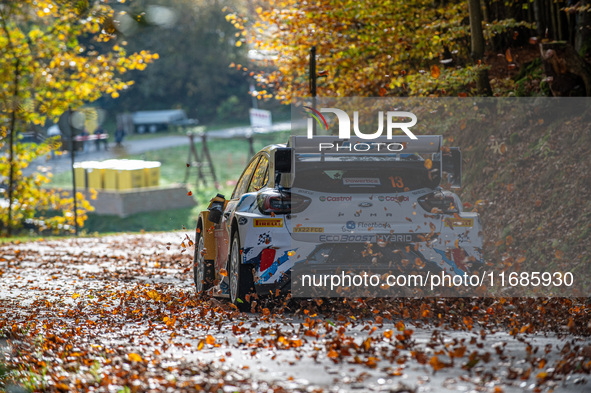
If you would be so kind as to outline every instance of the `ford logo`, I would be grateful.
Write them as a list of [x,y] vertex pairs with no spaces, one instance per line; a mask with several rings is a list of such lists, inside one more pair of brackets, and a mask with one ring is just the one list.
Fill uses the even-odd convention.
[[359,207],[365,208],[373,206],[373,204],[369,202],[363,202],[358,204]]

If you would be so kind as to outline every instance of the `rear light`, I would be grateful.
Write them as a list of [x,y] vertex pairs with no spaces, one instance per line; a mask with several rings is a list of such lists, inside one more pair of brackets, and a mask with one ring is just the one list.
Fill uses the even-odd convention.
[[270,191],[270,192],[261,193],[258,197],[258,201],[259,210],[264,214],[269,214],[273,213],[278,214],[287,214],[300,212],[307,208],[311,201],[310,198],[296,194],[293,194],[289,192]]
[[437,214],[446,213],[457,213],[460,211],[458,207],[455,202],[453,195],[442,192],[435,192],[423,196],[417,199],[422,208],[431,213]]
[[275,259],[276,251],[275,249],[264,249],[261,254],[260,269],[261,272],[267,270],[273,263]]

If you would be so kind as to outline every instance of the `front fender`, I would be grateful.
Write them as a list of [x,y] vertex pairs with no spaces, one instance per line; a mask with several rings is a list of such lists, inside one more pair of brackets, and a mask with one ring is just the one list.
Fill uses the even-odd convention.
[[[204,245],[205,249],[204,260],[215,260],[217,253],[217,247],[215,239],[215,224],[208,219],[209,211],[205,210],[205,211],[200,212],[198,220],[198,228],[201,223],[201,234],[204,239]],[[197,247],[197,244],[194,245]]]

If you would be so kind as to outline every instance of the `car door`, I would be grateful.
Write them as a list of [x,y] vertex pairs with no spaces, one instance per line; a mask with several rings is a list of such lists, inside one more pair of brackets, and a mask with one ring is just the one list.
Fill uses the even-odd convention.
[[225,208],[220,225],[215,229],[215,236],[217,248],[217,255],[215,264],[216,272],[225,267],[229,249],[231,232],[231,225],[235,211],[243,196],[247,191],[250,184],[250,181],[260,159],[260,155],[256,155],[249,163],[239,179],[232,195]]

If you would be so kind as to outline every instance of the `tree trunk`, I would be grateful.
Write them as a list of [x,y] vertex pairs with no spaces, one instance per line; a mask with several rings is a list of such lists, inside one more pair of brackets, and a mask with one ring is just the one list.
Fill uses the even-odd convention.
[[534,14],[536,26],[537,33],[539,37],[544,37],[544,32],[545,24],[543,21],[542,0],[534,0],[533,6],[534,8]]
[[[15,181],[14,177],[15,173],[14,166],[15,166],[14,157],[16,126],[16,117],[18,106],[19,85],[20,77],[20,58],[15,56],[16,60],[15,62],[13,100],[11,104],[10,133],[9,138],[9,173],[8,196],[8,203],[7,222],[6,224],[8,237],[12,235],[12,210],[14,186]],[[0,18],[3,29],[6,35],[8,46],[14,55],[14,47],[11,35],[6,23],[6,15],[2,12],[0,12]]]
[[[574,48],[578,53],[585,52],[581,54],[584,56],[591,50],[591,12],[585,11],[576,13],[575,43]],[[580,2],[582,7],[590,4],[590,0],[584,0]]]
[[534,8],[533,5],[532,6],[528,6],[527,11],[527,21],[530,23],[535,22],[534,14],[533,9]]
[[471,54],[472,58],[476,61],[481,60],[484,54],[485,44],[483,33],[482,24],[482,13],[481,9],[480,0],[469,0],[469,14],[471,37]]
[[483,20],[487,22],[491,22],[491,13],[490,0],[483,0],[484,4],[483,15]]
[[493,95],[492,90],[492,88],[489,81],[488,71],[487,69],[483,69],[478,71],[477,78],[477,91],[479,96],[491,96]]
[[[469,0],[469,9],[471,36],[471,56],[476,63],[479,63],[483,59],[485,48],[485,43],[482,26],[482,12],[480,2],[480,0]],[[485,96],[492,96],[492,90],[488,76],[488,69],[482,69],[478,71],[477,78],[477,89],[478,95]]]
[[558,40],[558,31],[557,20],[556,9],[554,5],[553,1],[550,1],[549,6],[551,24],[552,28],[551,37],[554,40]]
[[558,2],[554,4],[556,12],[557,28],[557,39],[563,41],[564,39],[563,29],[562,16],[561,7],[559,3],[560,2]]
[[13,194],[15,183],[14,175],[15,169],[14,170],[15,162],[14,157],[16,126],[17,98],[19,91],[18,91],[20,72],[20,60],[18,57],[16,60],[14,78],[14,90],[13,95],[14,99],[13,106],[11,109],[10,132],[9,141],[9,171],[8,198],[7,227],[7,235],[12,236],[12,214]]

